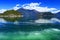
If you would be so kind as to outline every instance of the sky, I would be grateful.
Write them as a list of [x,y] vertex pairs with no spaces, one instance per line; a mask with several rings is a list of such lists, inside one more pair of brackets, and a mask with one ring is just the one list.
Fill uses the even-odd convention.
[[[46,11],[54,11],[54,12],[57,12],[60,11],[60,0],[0,0],[0,13],[1,13],[7,10],[7,9],[17,9],[21,7],[26,8],[28,4],[28,9],[32,8],[31,9],[36,9],[37,11],[40,11],[40,12],[45,12],[45,9],[46,9]],[[34,6],[34,7],[31,7],[30,4],[34,4],[33,6]],[[16,7],[19,6],[18,8]],[[42,9],[43,11],[41,11]],[[41,10],[38,10],[41,9]],[[23,5],[25,5],[23,6]],[[37,8],[37,7],[39,7]],[[30,7],[30,8],[29,7]],[[35,7],[35,8],[34,7]],[[48,9],[48,10],[47,9]]]
[[[60,0],[0,0],[0,13],[2,13],[8,10],[14,9],[15,10],[19,10],[17,9],[21,8],[32,10],[35,9],[36,11],[43,12],[50,12],[55,13],[60,12]],[[40,23],[38,22],[44,23],[44,22],[43,18],[42,20],[40,19],[38,20],[34,21],[38,23]],[[60,20],[54,18],[52,19],[51,20],[60,22]],[[51,21],[46,20],[45,19],[46,23],[51,22]],[[3,20],[2,22],[4,22]]]

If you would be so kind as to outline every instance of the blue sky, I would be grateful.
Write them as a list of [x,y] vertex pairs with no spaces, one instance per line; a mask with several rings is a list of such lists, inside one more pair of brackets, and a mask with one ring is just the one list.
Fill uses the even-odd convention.
[[[60,11],[60,0],[0,0],[0,13],[2,11],[3,12],[3,11],[6,11],[4,9],[10,9],[17,5],[17,4],[20,4],[20,6],[25,4],[29,4],[29,3],[41,3],[40,5],[37,4],[39,8],[39,6],[42,6],[44,8],[44,7],[47,7],[47,9],[55,8],[58,9],[58,11]],[[41,7],[40,8],[41,8]],[[2,9],[3,9],[3,10]]]
[[16,4],[20,4],[31,3],[32,2],[36,3],[39,2],[37,3],[41,2],[42,3],[41,6],[45,6],[52,7],[59,9],[60,9],[60,0],[0,0],[0,9],[4,9],[3,8],[7,9],[12,7],[16,5]]

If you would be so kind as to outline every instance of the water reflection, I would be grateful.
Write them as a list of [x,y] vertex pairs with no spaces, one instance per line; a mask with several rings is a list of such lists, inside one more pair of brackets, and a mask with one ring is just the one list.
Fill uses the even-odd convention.
[[31,19],[19,18],[20,17],[16,18],[18,17],[14,18],[10,18],[6,17],[8,18],[0,18],[0,23],[12,23],[16,24],[23,23],[27,23],[31,24],[36,23],[60,23],[60,20],[56,18],[46,19],[41,18],[39,19],[33,20],[35,19]]
[[50,19],[37,19],[39,20],[35,20],[35,23],[55,23]]
[[0,18],[0,23],[6,23],[8,21],[6,21],[2,18]]
[[60,40],[60,30],[58,29],[44,29],[46,30],[38,31],[26,32],[20,32],[22,31],[14,32],[0,32],[0,40],[38,40],[36,39],[41,40]]
[[[22,18],[0,18],[0,40],[38,40],[36,39],[41,40],[60,40],[60,27],[59,23],[60,25],[60,20],[56,18],[46,19],[41,19],[43,18],[39,19],[35,19],[37,20],[32,19]],[[58,23],[58,24],[57,25],[57,23]]]
[[16,17],[12,18],[14,17],[11,18],[7,17],[3,17],[5,18],[1,18],[8,22],[14,22],[19,20],[20,19],[22,18]]

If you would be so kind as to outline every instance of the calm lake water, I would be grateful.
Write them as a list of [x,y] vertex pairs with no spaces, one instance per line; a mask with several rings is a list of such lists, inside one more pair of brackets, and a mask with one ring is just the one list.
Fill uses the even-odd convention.
[[60,40],[60,20],[56,18],[46,19],[37,19],[33,18],[35,19],[25,18],[0,18],[0,40]]

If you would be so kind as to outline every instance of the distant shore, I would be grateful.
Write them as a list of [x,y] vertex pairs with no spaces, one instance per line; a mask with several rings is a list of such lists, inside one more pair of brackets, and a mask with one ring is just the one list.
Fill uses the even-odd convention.
[[0,17],[23,17],[23,15],[0,15]]

